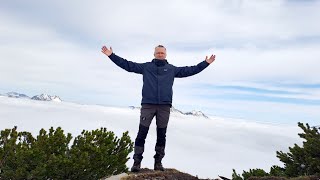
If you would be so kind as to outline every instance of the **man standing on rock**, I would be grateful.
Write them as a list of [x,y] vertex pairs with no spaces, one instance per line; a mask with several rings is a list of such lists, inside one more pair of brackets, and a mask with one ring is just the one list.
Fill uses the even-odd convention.
[[118,66],[129,72],[139,73],[143,75],[143,81],[141,109],[139,129],[135,142],[133,160],[134,158],[134,163],[131,169],[132,172],[138,172],[140,169],[143,156],[145,140],[147,136],[152,119],[156,116],[157,134],[157,140],[155,148],[156,153],[154,156],[155,159],[154,170],[165,171],[161,162],[165,154],[166,134],[172,103],[173,90],[172,89],[175,77],[180,78],[191,76],[200,72],[215,60],[215,55],[211,55],[209,59],[206,55],[205,60],[194,66],[179,67],[169,64],[166,58],[166,48],[161,45],[155,46],[154,57],[155,57],[151,62],[139,63],[129,61],[114,54],[111,47],[109,49],[105,46],[102,47],[102,52],[106,55]]

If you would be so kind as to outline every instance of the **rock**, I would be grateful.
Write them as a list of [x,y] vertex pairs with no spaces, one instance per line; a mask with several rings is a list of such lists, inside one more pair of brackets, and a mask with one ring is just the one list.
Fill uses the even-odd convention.
[[126,173],[123,173],[116,175],[103,179],[100,180],[119,180],[123,178],[128,176],[128,174]]

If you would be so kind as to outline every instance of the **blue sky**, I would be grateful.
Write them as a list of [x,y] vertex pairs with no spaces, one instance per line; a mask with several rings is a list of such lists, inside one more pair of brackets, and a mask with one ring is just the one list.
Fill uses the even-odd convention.
[[320,1],[247,1],[243,0],[223,1],[196,1],[192,0],[151,2],[142,0],[133,2],[129,1],[34,1],[23,2],[14,0],[1,2],[0,11],[0,93],[16,91],[30,96],[43,93],[60,96],[63,100],[86,104],[100,104],[112,106],[139,106],[141,99],[142,76],[128,73],[117,67],[99,51],[102,45],[112,46],[115,53],[129,60],[139,62],[152,61],[154,47],[159,44],[166,45],[168,52],[167,61],[177,66],[195,65],[204,59],[206,55],[216,54],[216,61],[201,73],[192,77],[175,80],[173,106],[185,111],[201,110],[210,115],[240,118],[254,121],[290,124],[295,124],[299,121],[314,124],[320,124],[320,73],[318,64],[320,55],[320,26],[317,22],[320,18]]

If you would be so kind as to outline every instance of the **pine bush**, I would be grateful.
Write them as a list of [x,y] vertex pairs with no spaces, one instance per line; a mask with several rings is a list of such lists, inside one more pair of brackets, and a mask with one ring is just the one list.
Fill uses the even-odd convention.
[[39,134],[35,139],[30,132],[18,132],[16,126],[12,129],[6,129],[1,131],[0,142],[0,179],[96,179],[129,171],[125,164],[129,159],[128,154],[133,151],[133,143],[128,135],[128,132],[124,132],[121,138],[116,137],[114,133],[104,128],[91,131],[83,131],[80,136],[75,137],[72,146],[70,143],[73,137],[70,133],[65,135],[64,131],[59,127],[54,130],[52,126],[48,132],[43,129],[40,130]]
[[272,166],[270,169],[270,174],[261,169],[251,169],[247,172],[243,170],[242,177],[233,169],[232,179],[239,180],[244,179],[244,180],[248,179],[252,177],[263,177],[267,179],[271,177],[271,179],[276,177],[283,178],[287,178],[302,177],[302,180],[304,177],[308,178],[313,176],[318,178],[320,175],[320,138],[319,127],[310,127],[309,124],[304,125],[304,124],[299,122],[298,125],[303,131],[303,133],[299,133],[298,135],[305,140],[303,143],[302,147],[296,144],[295,143],[293,147],[289,147],[289,152],[285,153],[281,151],[277,151],[277,156],[284,164],[284,168],[277,166]]
[[303,131],[303,133],[299,133],[298,135],[305,140],[303,143],[302,147],[296,144],[292,147],[288,147],[290,152],[286,153],[281,151],[277,151],[277,157],[284,163],[285,167],[285,173],[290,177],[295,177],[305,175],[320,175],[320,134],[318,128],[314,127],[310,127],[309,124],[304,125],[304,124],[299,122],[298,125]]

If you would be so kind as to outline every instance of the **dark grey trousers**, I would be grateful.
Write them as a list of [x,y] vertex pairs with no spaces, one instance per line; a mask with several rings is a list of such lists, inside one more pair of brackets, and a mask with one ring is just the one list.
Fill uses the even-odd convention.
[[143,104],[141,108],[139,131],[135,140],[134,154],[133,158],[135,162],[140,162],[143,158],[143,156],[145,140],[147,136],[149,129],[151,123],[154,117],[155,115],[156,117],[157,133],[157,140],[155,148],[156,153],[154,156],[156,162],[161,162],[162,159],[165,155],[166,133],[168,123],[170,114],[170,111],[171,105],[159,105],[147,104]]

